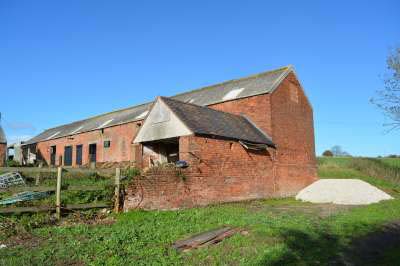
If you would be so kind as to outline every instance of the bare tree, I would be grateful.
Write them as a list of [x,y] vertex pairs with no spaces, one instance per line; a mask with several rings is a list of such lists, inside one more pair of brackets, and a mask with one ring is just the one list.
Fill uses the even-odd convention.
[[374,104],[383,111],[383,112],[392,122],[385,125],[390,127],[389,131],[396,129],[400,129],[400,47],[396,47],[388,56],[387,61],[387,67],[389,71],[387,75],[384,79],[384,88],[377,91],[376,97],[372,98],[371,101]]
[[350,157],[351,155],[347,152],[343,150],[341,146],[337,145],[333,146],[330,150],[332,152],[333,156],[338,157],[338,156],[341,157]]

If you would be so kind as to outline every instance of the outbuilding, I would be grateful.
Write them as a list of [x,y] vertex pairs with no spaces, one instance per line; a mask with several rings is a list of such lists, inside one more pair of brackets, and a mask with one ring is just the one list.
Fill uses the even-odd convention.
[[[171,97],[158,97],[152,102],[82,120],[47,130],[25,143],[24,154],[34,153],[37,161],[53,166],[62,165],[66,167],[96,167],[135,166],[144,170],[144,176],[137,178],[128,189],[124,208],[169,209],[209,204],[211,203],[293,195],[316,179],[316,165],[314,139],[313,110],[293,67],[290,66],[194,90]],[[177,161],[186,168],[175,167]]]

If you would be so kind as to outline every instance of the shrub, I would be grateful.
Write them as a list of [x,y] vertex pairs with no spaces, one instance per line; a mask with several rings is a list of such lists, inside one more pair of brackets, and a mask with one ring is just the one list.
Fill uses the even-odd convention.
[[332,151],[329,150],[325,150],[327,151],[324,151],[322,155],[326,157],[333,157],[333,155]]
[[19,162],[12,160],[7,160],[6,165],[6,166],[11,167],[17,167],[21,166]]

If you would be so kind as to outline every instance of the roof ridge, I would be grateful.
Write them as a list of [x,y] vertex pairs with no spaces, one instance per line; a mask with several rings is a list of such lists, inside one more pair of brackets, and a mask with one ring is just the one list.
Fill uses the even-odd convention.
[[272,70],[262,72],[243,77],[244,78],[233,79],[225,81],[215,84],[209,85],[188,91],[176,94],[176,95],[170,97],[176,97],[184,95],[191,93],[209,89],[213,87],[224,85],[234,82],[247,80],[249,79],[253,79],[264,75],[271,74],[275,72],[277,72],[285,70],[289,70],[293,68],[291,64],[289,64],[289,65]]
[[[246,80],[259,77],[268,74],[281,71],[284,70],[288,70],[292,68],[292,65],[289,65],[275,69],[254,74],[241,78],[229,80],[212,85],[210,85],[196,89],[195,89],[167,97],[168,98],[174,98],[183,95],[203,90],[209,89],[216,86],[219,86],[233,82],[238,81]],[[145,105],[153,103],[155,101],[149,101],[151,102],[146,102],[141,104],[135,105],[128,107],[96,115],[85,118],[80,120],[67,123],[57,126],[48,128],[43,131],[45,131],[53,129],[56,129],[64,126],[82,122],[92,119],[111,114],[118,112],[124,111],[135,108]]]
[[148,102],[140,104],[133,106],[120,109],[115,110],[110,112],[104,113],[97,115],[91,116],[87,118],[72,122],[63,124],[59,126],[52,127],[47,129],[45,129],[45,131],[49,130],[54,129],[68,125],[71,125],[77,123],[84,122],[88,120],[111,114],[118,112],[124,111],[146,105],[153,103],[153,101],[149,102]]
[[[186,102],[176,99],[181,96],[189,94],[195,94],[202,91],[208,91],[215,88],[216,92],[218,87],[237,82],[260,78],[276,72],[282,72],[279,77],[275,78],[275,84],[280,82],[282,78],[293,69],[292,65],[288,65],[286,66],[271,70],[262,72],[241,78],[229,80],[215,84],[191,90],[171,96],[167,97],[170,100],[175,100],[185,104],[191,104],[193,103]],[[31,140],[49,131],[60,130],[64,127],[82,124],[88,121],[92,120],[117,113],[127,111],[129,110],[136,111],[135,109],[148,105],[150,106],[155,101],[151,101],[143,103],[105,113],[100,114],[84,118],[77,121],[74,121],[53,127],[45,129],[40,133],[26,142],[29,144]],[[234,114],[222,111],[209,108],[211,110],[221,112],[227,114],[236,116]],[[200,107],[206,107],[214,103],[210,103],[205,106],[193,104],[195,106]],[[126,123],[129,122],[137,121],[137,119],[129,119],[124,122]],[[87,132],[85,131],[79,133]],[[148,110],[148,108],[145,109]]]

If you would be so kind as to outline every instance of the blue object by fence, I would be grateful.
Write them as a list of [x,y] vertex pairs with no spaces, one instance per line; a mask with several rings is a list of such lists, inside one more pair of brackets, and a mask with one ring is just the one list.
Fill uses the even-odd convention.
[[177,166],[175,167],[182,168],[187,168],[189,166],[187,162],[183,160],[178,160],[180,161],[177,161],[175,165]]
[[0,205],[5,205],[14,204],[18,202],[36,200],[48,197],[50,194],[47,192],[31,192],[27,191],[29,192],[22,192],[17,194],[13,196],[0,201]]

